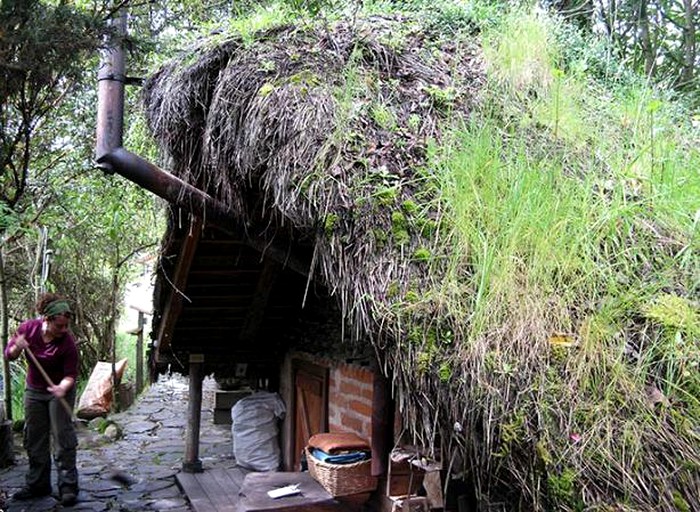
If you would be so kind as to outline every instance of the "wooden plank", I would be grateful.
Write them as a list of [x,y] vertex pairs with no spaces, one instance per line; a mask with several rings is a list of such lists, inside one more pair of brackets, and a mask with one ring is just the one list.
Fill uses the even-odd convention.
[[[306,472],[302,473],[282,472],[270,472],[266,473],[251,473],[247,475],[241,488],[241,498],[238,504],[238,512],[244,512],[335,512],[348,511],[348,507],[335,500],[327,491]],[[274,499],[270,498],[267,494],[268,490],[286,486],[292,484],[298,484],[302,493],[296,495]]]
[[229,471],[225,469],[219,469],[215,470],[210,470],[209,472],[213,479],[220,484],[223,488],[228,490],[229,496],[231,495],[230,502],[234,504],[239,500],[239,493],[242,482],[242,478],[240,483],[236,484],[229,474]]
[[186,286],[188,274],[196,251],[201,234],[202,228],[202,220],[199,216],[191,220],[189,235],[181,247],[177,263],[172,279],[172,289],[164,309],[157,338],[156,358],[161,351],[165,351],[169,347],[176,322],[182,310],[182,294]]
[[235,504],[238,499],[238,489],[233,489],[221,486],[214,478],[210,471],[196,474],[196,477],[202,488],[203,488],[215,510],[219,512],[235,512]]
[[260,268],[232,268],[228,269],[199,269],[191,270],[190,275],[200,277],[210,276],[219,277],[235,277],[237,278],[244,275],[247,276],[257,276],[260,272]]
[[238,344],[246,344],[256,340],[261,325],[264,319],[271,291],[278,276],[281,270],[280,264],[272,260],[269,259],[265,260],[263,269],[258,279],[257,287],[250,305],[245,322],[238,335]]
[[207,494],[196,477],[196,474],[186,473],[180,473],[176,474],[176,480],[179,486],[187,497],[195,511],[196,512],[218,512],[211,502]]
[[251,471],[243,469],[239,467],[237,467],[226,470],[227,475],[236,486],[240,489],[243,483],[245,476]]

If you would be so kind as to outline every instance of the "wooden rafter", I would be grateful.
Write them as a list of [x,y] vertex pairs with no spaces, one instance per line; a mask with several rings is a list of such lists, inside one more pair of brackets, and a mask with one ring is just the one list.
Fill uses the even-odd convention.
[[256,342],[257,334],[263,321],[269,298],[275,282],[280,273],[282,267],[278,262],[271,259],[266,259],[262,271],[259,276],[254,295],[245,320],[238,337],[240,345]]
[[190,223],[189,233],[182,245],[180,251],[172,278],[172,288],[163,312],[157,337],[156,359],[158,360],[160,353],[170,347],[176,320],[182,311],[184,292],[190,269],[200,238],[202,230],[202,217],[194,217]]

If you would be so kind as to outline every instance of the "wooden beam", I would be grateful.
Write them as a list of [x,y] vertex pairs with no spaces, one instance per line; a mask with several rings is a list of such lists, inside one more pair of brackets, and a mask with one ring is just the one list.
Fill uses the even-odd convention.
[[379,365],[375,363],[372,368],[374,372],[371,426],[371,449],[372,453],[371,474],[378,477],[387,474],[389,452],[393,445],[393,430],[395,407],[391,394],[391,383],[383,374]]
[[194,217],[190,224],[190,234],[181,247],[177,262],[176,267],[171,280],[172,286],[171,292],[162,314],[159,331],[156,340],[156,359],[158,359],[159,353],[170,347],[176,322],[182,310],[184,289],[187,283],[190,268],[196,252],[202,229],[202,219],[199,217]]
[[136,350],[136,396],[141,393],[143,386],[143,338],[144,338],[143,334],[145,322],[145,316],[143,312],[139,310],[138,317],[138,328]]
[[266,259],[258,280],[255,292],[245,321],[239,333],[238,340],[239,344],[244,344],[256,341],[257,335],[264,318],[271,292],[275,282],[281,271],[281,265],[271,259]]

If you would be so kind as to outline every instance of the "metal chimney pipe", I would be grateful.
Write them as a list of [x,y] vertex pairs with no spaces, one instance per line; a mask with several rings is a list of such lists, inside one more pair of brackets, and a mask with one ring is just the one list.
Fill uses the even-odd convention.
[[[114,149],[122,146],[124,115],[125,58],[123,46],[123,40],[126,36],[127,24],[127,12],[123,10],[117,17],[111,20],[111,24],[115,29],[115,33],[111,35],[112,43],[106,49],[101,52],[100,66],[98,72],[98,104],[96,142],[96,156],[98,163],[102,156]],[[107,172],[112,172],[112,169],[104,164],[100,164],[100,168]]]
[[304,276],[308,276],[310,269],[308,261],[293,253],[289,247],[257,237],[250,237],[244,232],[235,215],[226,205],[203,191],[187,183],[126,149],[120,147],[98,158],[98,164],[102,169],[107,168],[174,205],[203,218],[209,223],[236,234],[249,245],[274,260]]
[[121,146],[97,158],[97,163],[102,168],[109,168],[111,172],[115,172],[172,204],[181,207],[214,223],[218,223],[223,226],[231,225],[235,218],[232,213],[225,205],[206,193],[187,183],[135,154],[130,152]]

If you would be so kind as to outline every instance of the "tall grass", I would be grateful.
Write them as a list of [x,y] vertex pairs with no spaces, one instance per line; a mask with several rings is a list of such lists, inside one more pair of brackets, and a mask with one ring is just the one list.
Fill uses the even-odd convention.
[[[444,250],[450,255],[449,278],[436,286],[444,293],[459,288],[462,293],[447,300],[456,318],[468,318],[462,358],[483,358],[487,372],[480,378],[494,386],[493,372],[514,375],[527,373],[525,359],[544,361],[540,370],[521,380],[536,397],[540,425],[537,457],[544,464],[550,505],[576,509],[587,495],[585,488],[576,499],[573,482],[579,478],[603,481],[622,496],[632,496],[635,486],[648,486],[638,468],[659,469],[652,453],[669,449],[682,460],[687,430],[683,428],[668,438],[661,417],[675,423],[678,413],[686,414],[691,426],[700,424],[700,269],[698,225],[700,218],[700,135],[681,104],[641,81],[605,83],[579,71],[584,67],[564,60],[556,41],[557,23],[541,13],[515,12],[496,30],[485,35],[490,76],[482,106],[468,124],[453,125],[444,145],[436,152],[434,164],[448,223],[453,228]],[[507,456],[516,430],[523,441],[529,437],[520,418],[527,417],[528,405],[520,398],[506,406],[512,411],[501,420],[499,457]],[[557,437],[562,432],[584,438],[580,454]],[[671,406],[668,417],[648,407],[650,399]],[[513,390],[501,388],[504,403]]]
[[24,420],[24,408],[23,401],[26,376],[26,365],[21,361],[10,361],[10,368],[11,388],[12,416],[13,420]]

